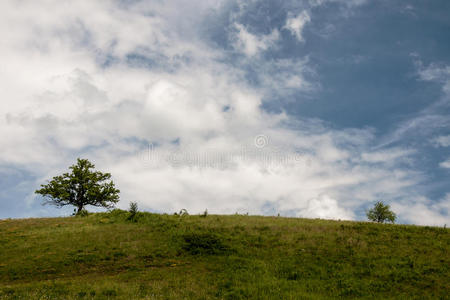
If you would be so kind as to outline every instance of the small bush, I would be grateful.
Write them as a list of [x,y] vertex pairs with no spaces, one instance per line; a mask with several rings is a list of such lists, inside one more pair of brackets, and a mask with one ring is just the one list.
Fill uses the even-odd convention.
[[202,213],[204,214],[199,215],[202,217],[207,217],[208,215],[208,211],[206,208],[204,212]]
[[137,222],[138,218],[139,215],[137,202],[130,202],[129,215],[127,218],[127,220],[134,222]]
[[83,291],[80,291],[77,295],[78,298],[82,298],[86,296],[87,296],[87,292]]
[[222,241],[217,235],[209,233],[191,233],[183,235],[184,243],[183,249],[194,255],[201,254],[209,254],[211,255],[216,254],[220,254],[225,252],[229,249]]
[[102,293],[104,296],[113,297],[117,296],[117,292],[115,290],[111,289],[107,289],[102,292]]

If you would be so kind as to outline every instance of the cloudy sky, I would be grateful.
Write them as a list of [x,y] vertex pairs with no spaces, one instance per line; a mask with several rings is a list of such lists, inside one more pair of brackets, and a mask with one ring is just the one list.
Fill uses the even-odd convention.
[[73,210],[43,206],[33,191],[47,180],[63,172],[80,157],[91,159],[99,170],[110,172],[121,193],[120,208],[127,208],[130,201],[136,201],[142,210],[171,213],[185,208],[191,213],[209,212],[225,214],[242,213],[338,219],[365,220],[365,210],[378,200],[389,203],[398,216],[399,224],[450,225],[450,1],[281,0],[253,1],[156,0],[76,1],[55,0],[29,1],[0,1],[0,218],[14,218],[69,215]]

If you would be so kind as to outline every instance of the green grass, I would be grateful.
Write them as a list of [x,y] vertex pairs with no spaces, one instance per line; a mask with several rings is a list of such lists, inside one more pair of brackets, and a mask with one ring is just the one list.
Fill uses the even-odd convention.
[[449,254],[450,232],[445,228],[376,224],[370,223],[237,215],[227,216],[177,216],[140,213],[132,220],[128,220],[128,212],[117,210],[109,213],[92,214],[86,217],[10,220],[0,220],[0,299],[299,299],[356,298],[447,299],[450,292]]

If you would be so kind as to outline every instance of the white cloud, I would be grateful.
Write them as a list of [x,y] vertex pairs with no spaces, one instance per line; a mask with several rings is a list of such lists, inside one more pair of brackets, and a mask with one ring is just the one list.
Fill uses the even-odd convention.
[[439,99],[431,99],[429,105],[411,117],[399,123],[396,129],[392,131],[389,135],[385,136],[379,146],[386,146],[392,144],[401,140],[405,137],[412,137],[430,140],[435,146],[439,146],[441,141],[445,144],[445,137],[435,137],[430,139],[429,137],[440,134],[442,129],[450,126],[450,118],[445,112],[450,102],[450,67],[442,65],[431,64],[425,68],[417,53],[410,53],[417,70],[419,80],[432,81],[442,84],[443,96]]
[[304,27],[307,23],[311,21],[311,20],[310,16],[307,11],[302,11],[301,13],[296,16],[290,15],[288,17],[286,21],[286,23],[284,27],[285,28],[291,32],[292,34],[296,36],[297,40],[301,42],[304,41],[303,35],[302,34]]
[[[432,63],[428,66],[424,66],[422,61],[417,58],[417,54],[413,53],[411,56],[415,57],[415,64],[418,70],[418,74],[420,79],[427,81],[433,81],[441,83],[443,92],[448,96],[450,96],[450,66],[446,65]],[[447,102],[450,100],[446,99],[443,101]]]
[[450,158],[440,163],[439,166],[443,168],[450,168]]
[[450,147],[450,135],[445,135],[447,136],[439,136],[433,139],[432,141],[435,146],[440,147]]
[[392,163],[396,164],[401,161],[405,161],[407,162],[410,158],[413,153],[414,155],[414,150],[409,150],[401,148],[392,148],[388,150],[373,151],[365,153],[362,153],[362,160],[371,163]]
[[438,202],[432,202],[428,199],[424,197],[413,198],[406,201],[399,202],[392,204],[392,209],[405,221],[419,225],[427,225],[442,226],[450,224],[450,194],[446,194],[446,196]]
[[236,23],[234,25],[237,32],[235,32],[233,37],[234,43],[235,48],[249,57],[253,57],[261,52],[266,50],[274,45],[279,38],[279,33],[277,29],[273,29],[271,33],[266,35],[255,35],[249,32],[244,25]]
[[359,6],[364,4],[367,3],[367,0],[309,0],[309,2],[312,6],[316,6],[323,5],[327,3],[333,3],[333,2],[342,4],[348,6],[348,7]]
[[450,75],[450,66],[440,66],[435,64],[431,64],[427,67],[423,68],[423,67],[419,70],[419,74],[421,78],[421,79],[429,81],[436,80],[447,80]]
[[327,195],[319,195],[319,197],[311,199],[307,203],[307,209],[300,211],[300,216],[311,218],[336,219],[352,219],[355,217],[351,211],[342,209],[338,204],[336,200]]
[[262,62],[258,61],[252,66],[258,75],[261,82],[261,88],[268,99],[274,95],[283,98],[287,98],[286,96],[298,93],[309,93],[320,89],[320,84],[309,79],[316,76],[315,71],[308,65],[309,61],[307,57],[303,59],[278,59],[270,61],[266,61]]

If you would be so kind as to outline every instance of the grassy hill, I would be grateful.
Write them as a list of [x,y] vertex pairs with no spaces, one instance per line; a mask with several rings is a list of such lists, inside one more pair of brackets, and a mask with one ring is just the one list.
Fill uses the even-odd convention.
[[181,216],[141,213],[136,223],[127,220],[128,212],[116,210],[109,213],[92,214],[86,217],[10,220],[0,220],[0,299],[248,299],[317,299],[337,297],[357,298],[447,298],[450,293],[450,231],[444,228],[377,224],[370,223],[237,215],[225,216]]

